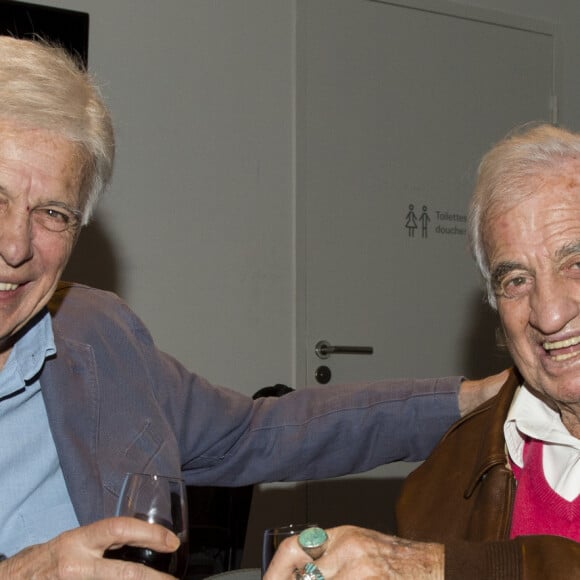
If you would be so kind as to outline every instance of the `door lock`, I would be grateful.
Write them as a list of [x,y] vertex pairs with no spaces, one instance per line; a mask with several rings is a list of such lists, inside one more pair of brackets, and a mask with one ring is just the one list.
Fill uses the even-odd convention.
[[323,365],[318,367],[315,372],[315,377],[316,381],[320,384],[327,384],[331,379],[332,374],[329,367]]

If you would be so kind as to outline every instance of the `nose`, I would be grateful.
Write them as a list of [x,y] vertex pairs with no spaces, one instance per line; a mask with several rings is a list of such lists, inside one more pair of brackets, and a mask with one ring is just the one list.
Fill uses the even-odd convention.
[[33,251],[32,238],[32,231],[29,213],[14,211],[9,216],[3,215],[0,221],[0,256],[5,263],[12,267],[16,267],[28,261],[32,256]]
[[556,333],[565,328],[567,324],[580,314],[580,303],[571,286],[573,282],[559,276],[555,275],[541,281],[537,280],[530,299],[530,324],[542,333],[548,335]]

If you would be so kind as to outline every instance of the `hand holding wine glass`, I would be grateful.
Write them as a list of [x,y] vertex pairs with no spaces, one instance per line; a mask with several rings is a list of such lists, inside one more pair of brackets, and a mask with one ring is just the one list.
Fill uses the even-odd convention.
[[158,552],[146,547],[126,546],[105,551],[105,557],[134,561],[183,579],[187,568],[188,548],[187,499],[185,484],[181,479],[152,474],[127,474],[119,499],[115,515],[134,517],[150,523],[160,524],[174,532],[181,541],[179,548],[173,553]]

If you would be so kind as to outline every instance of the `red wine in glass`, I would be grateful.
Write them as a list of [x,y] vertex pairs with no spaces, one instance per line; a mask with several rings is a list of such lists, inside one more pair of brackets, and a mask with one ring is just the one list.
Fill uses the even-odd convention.
[[157,570],[171,575],[177,578],[184,578],[187,569],[188,557],[188,543],[182,542],[177,550],[172,553],[167,553],[157,552],[148,548],[144,548],[133,546],[123,546],[119,548],[106,551],[104,557],[130,561],[143,564]]
[[151,523],[157,523],[173,531],[181,541],[179,548],[173,553],[158,552],[146,547],[128,546],[106,550],[103,557],[140,563],[180,579],[184,578],[187,570],[188,552],[187,497],[185,485],[182,479],[150,474],[127,474],[119,498],[115,515],[135,517]]

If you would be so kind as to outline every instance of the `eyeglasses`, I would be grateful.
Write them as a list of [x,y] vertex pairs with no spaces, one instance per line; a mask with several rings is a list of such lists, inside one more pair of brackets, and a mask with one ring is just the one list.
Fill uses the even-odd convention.
[[78,210],[70,208],[64,205],[58,205],[52,204],[50,205],[36,207],[30,210],[30,214],[33,221],[45,229],[54,232],[75,231],[80,225],[82,217],[82,212]]
[[[48,231],[55,232],[76,231],[79,227],[81,223],[83,215],[81,211],[71,207],[66,203],[58,201],[50,201],[43,205],[39,205],[28,210],[27,212],[32,223]],[[0,195],[0,219],[11,219],[10,214],[10,203],[8,199]]]

